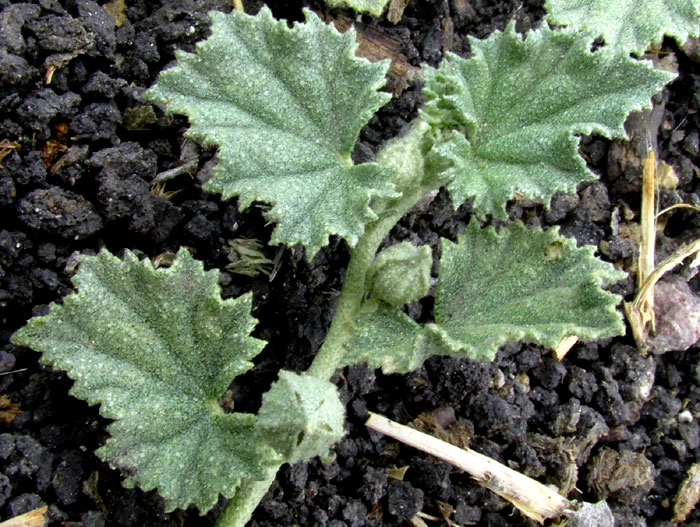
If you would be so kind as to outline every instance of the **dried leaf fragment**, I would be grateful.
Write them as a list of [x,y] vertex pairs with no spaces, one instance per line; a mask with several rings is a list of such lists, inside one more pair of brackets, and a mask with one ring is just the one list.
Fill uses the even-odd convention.
[[3,394],[4,395],[0,395],[0,422],[7,424],[11,424],[14,419],[20,414],[20,405],[11,401],[11,400],[7,395]]
[[695,463],[690,468],[687,476],[680,486],[675,498],[675,502],[673,508],[674,514],[672,522],[676,523],[683,523],[687,517],[696,505],[700,499],[700,463]]

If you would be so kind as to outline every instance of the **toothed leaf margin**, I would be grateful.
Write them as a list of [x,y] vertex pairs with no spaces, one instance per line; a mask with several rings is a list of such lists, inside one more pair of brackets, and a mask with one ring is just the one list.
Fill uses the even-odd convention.
[[107,427],[111,436],[96,454],[127,474],[125,485],[157,490],[165,498],[167,511],[195,504],[203,515],[215,505],[220,494],[230,498],[243,478],[263,478],[266,469],[278,456],[258,439],[254,429],[254,414],[225,413],[217,401],[235,377],[252,368],[251,361],[266,343],[249,336],[257,321],[251,316],[252,294],[247,294],[235,299],[221,300],[217,271],[207,271],[182,248],[170,268],[155,270],[149,261],[140,261],[128,250],[123,261],[104,250],[96,256],[82,256],[80,267],[73,281],[79,292],[67,296],[61,305],[53,304],[48,315],[32,319],[12,337],[12,342],[42,352],[41,362],[66,371],[74,383],[71,394],[99,406],[102,415],[115,421]]

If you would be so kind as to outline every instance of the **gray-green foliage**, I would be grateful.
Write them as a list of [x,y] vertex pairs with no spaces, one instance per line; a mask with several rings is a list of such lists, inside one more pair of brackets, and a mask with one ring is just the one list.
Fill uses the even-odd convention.
[[279,374],[279,378],[264,396],[256,425],[262,438],[277,451],[283,454],[288,463],[304,461],[319,455],[323,456],[328,454],[330,449],[344,434],[344,408],[339,398],[336,387],[328,381],[283,370]]
[[65,370],[74,381],[72,394],[100,406],[101,414],[115,421],[108,427],[111,437],[97,452],[103,459],[129,473],[127,482],[148,490],[155,488],[166,500],[168,509],[185,508],[193,502],[205,513],[217,502],[219,494],[230,497],[243,477],[261,477],[268,466],[275,462],[276,454],[257,439],[254,429],[255,415],[240,413],[224,413],[217,401],[234,378],[252,368],[251,359],[261,351],[265,343],[248,335],[257,321],[249,315],[252,299],[250,293],[235,300],[221,301],[217,271],[204,272],[202,265],[182,249],[170,268],[157,270],[128,251],[123,261],[104,250],[94,257],[83,257],[73,281],[79,292],[65,298],[62,305],[53,305],[48,315],[35,318],[13,336],[13,342],[43,352],[41,362]]
[[624,274],[596,258],[590,245],[578,249],[574,241],[558,236],[556,228],[547,231],[526,229],[521,223],[515,223],[497,233],[492,228],[482,229],[473,221],[455,245],[444,239],[440,275],[435,297],[435,323],[429,327],[450,348],[480,359],[492,360],[500,344],[522,340],[553,347],[566,336],[575,335],[585,340],[624,333],[624,327],[616,308],[620,298],[600,288],[623,278]]
[[402,242],[381,251],[376,257],[367,273],[367,291],[376,298],[395,306],[401,306],[418,300],[427,295],[430,285],[431,278],[432,254],[430,247],[425,245],[417,247],[408,242]]
[[450,161],[452,166],[445,174],[450,180],[448,186],[456,207],[472,197],[476,213],[506,219],[505,204],[516,191],[541,200],[547,205],[555,191],[575,191],[577,185],[596,178],[578,154],[579,139],[576,134],[597,133],[607,137],[625,137],[624,120],[630,112],[649,105],[650,97],[673,78],[671,74],[653,69],[650,63],[635,60],[606,48],[592,53],[590,40],[573,31],[552,31],[545,27],[522,38],[511,23],[504,32],[497,32],[484,41],[471,39],[473,58],[467,60],[449,54],[438,69],[429,68],[426,73],[426,105],[423,111],[424,118],[437,129],[447,129],[431,155]]
[[550,346],[569,334],[590,340],[623,332],[617,297],[602,288],[622,276],[585,249],[549,230],[529,229],[517,223],[495,231],[472,222],[455,244],[443,239],[434,323],[420,325],[396,306],[420,300],[430,290],[432,249],[403,243],[379,253],[382,242],[405,213],[441,187],[447,187],[456,206],[473,197],[476,216],[506,218],[505,205],[516,191],[548,202],[554,192],[574,190],[577,184],[594,177],[578,154],[578,134],[595,132],[611,137],[624,137],[623,122],[629,111],[650,105],[649,97],[672,77],[628,56],[605,48],[591,53],[591,34],[542,28],[523,39],[510,27],[484,41],[472,40],[473,58],[466,60],[450,54],[438,69],[426,68],[426,106],[407,132],[384,145],[375,162],[356,165],[349,158],[360,129],[390,96],[379,91],[388,65],[355,58],[355,32],[341,34],[308,11],[305,22],[289,28],[264,9],[257,15],[212,13],[212,37],[198,45],[195,53],[177,53],[178,65],[164,72],[147,97],[167,103],[168,112],[188,115],[191,125],[188,136],[219,147],[219,164],[206,188],[228,199],[237,195],[241,209],[258,200],[272,205],[273,243],[302,244],[310,258],[334,235],[342,236],[353,248],[331,327],[310,368],[302,374],[283,371],[265,396],[259,414],[224,413],[217,400],[235,378],[246,371],[264,343],[252,337],[251,296],[221,301],[216,272],[207,272],[182,250],[170,269],[156,270],[127,251],[124,262],[105,252],[85,258],[74,281],[78,291],[15,334],[12,341],[43,352],[42,361],[65,370],[75,381],[73,394],[101,406],[102,414],[113,419],[111,437],[98,453],[111,463],[127,470],[127,482],[162,493],[169,508],[197,505],[204,513],[222,496],[232,497],[219,519],[219,527],[243,527],[282,464],[322,456],[343,433],[344,410],[330,379],[337,368],[363,361],[388,373],[414,370],[433,353],[489,360],[502,343],[523,339]]
[[349,365],[367,362],[371,368],[381,368],[384,373],[404,373],[414,370],[420,366],[430,353],[429,345],[422,327],[401,311],[381,301],[365,303],[363,311],[359,313],[355,321],[356,326],[354,337],[347,343],[342,365]]
[[186,114],[190,120],[189,136],[219,147],[218,162],[214,176],[205,187],[227,199],[238,195],[240,209],[246,208],[255,200],[273,205],[267,216],[278,224],[272,236],[272,243],[303,244],[310,258],[327,243],[329,234],[341,235],[353,246],[367,223],[377,218],[369,206],[372,196],[393,195],[389,172],[375,163],[353,165],[350,155],[360,130],[378,108],[387,102],[390,96],[377,90],[383,85],[388,61],[372,64],[355,57],[356,42],[354,29],[341,34],[310,11],[305,11],[307,22],[288,29],[286,21],[276,21],[265,6],[255,18],[236,11],[228,15],[212,11],[212,37],[198,44],[196,54],[177,52],[178,65],[162,73],[157,84],[148,93],[148,97],[168,103],[168,112]]
[[356,11],[370,14],[374,16],[380,16],[383,12],[390,0],[326,0],[327,4],[332,7],[348,7]]
[[700,23],[700,0],[547,0],[544,7],[549,13],[548,18],[551,23],[575,27],[588,32],[594,37],[602,36],[610,47],[640,56],[653,44],[659,44],[665,35],[673,37],[681,46],[689,36],[698,36]]

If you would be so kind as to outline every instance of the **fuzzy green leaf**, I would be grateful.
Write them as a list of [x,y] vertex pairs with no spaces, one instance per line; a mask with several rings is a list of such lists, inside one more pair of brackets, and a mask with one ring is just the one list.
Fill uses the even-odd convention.
[[689,36],[697,36],[700,25],[700,0],[547,0],[544,7],[549,13],[548,19],[552,24],[571,26],[588,32],[595,37],[602,36],[608,45],[626,52],[641,56],[650,45],[662,42],[664,34],[673,37],[680,47]]
[[439,279],[435,300],[435,323],[427,327],[455,353],[465,353],[473,359],[492,360],[500,344],[522,340],[553,347],[566,336],[575,335],[584,340],[624,334],[624,326],[621,315],[615,308],[621,298],[600,288],[622,278],[625,274],[593,256],[593,246],[577,248],[574,241],[558,236],[556,227],[547,231],[526,229],[521,223],[515,223],[497,233],[492,228],[482,229],[473,221],[456,244],[444,239]]
[[261,438],[284,456],[285,462],[294,463],[310,459],[316,456],[327,456],[331,447],[344,436],[345,409],[339,397],[337,388],[331,382],[310,376],[282,370],[279,374],[279,378],[263,397],[263,401],[256,424]]
[[427,295],[430,287],[431,278],[432,254],[430,247],[425,245],[418,247],[409,242],[401,242],[381,251],[375,258],[367,273],[367,290],[376,298],[384,301],[391,305],[398,306],[414,302]]
[[452,180],[448,185],[456,207],[473,196],[475,212],[481,217],[490,214],[506,220],[505,203],[517,190],[528,196],[538,198],[547,205],[556,191],[574,191],[579,183],[596,178],[578,154],[579,140],[575,134],[597,133],[607,137],[626,137],[623,123],[630,112],[650,105],[650,97],[674,76],[668,73],[657,71],[646,61],[637,61],[605,48],[590,52],[590,39],[572,31],[552,31],[545,27],[522,38],[511,25],[503,32],[497,32],[484,41],[471,39],[473,58],[467,60],[449,54],[438,69],[428,69],[426,73],[426,105],[422,115],[438,132],[433,156],[449,160],[453,165],[444,175]]
[[326,0],[327,4],[332,7],[348,7],[357,12],[366,13],[376,17],[380,17],[390,0]]
[[394,171],[392,182],[397,190],[403,193],[411,190],[420,184],[424,183],[425,173],[425,152],[423,147],[425,143],[424,137],[429,128],[428,124],[417,118],[405,134],[391,139],[384,143],[376,156],[377,162],[384,166],[391,167]]
[[127,472],[127,485],[135,484],[146,490],[156,488],[165,499],[168,510],[195,504],[203,514],[216,503],[220,493],[230,498],[243,478],[263,478],[266,468],[278,457],[260,442],[254,430],[254,414],[224,413],[217,401],[234,378],[252,367],[251,359],[260,352],[265,343],[248,335],[257,322],[250,314],[252,299],[250,294],[231,300],[221,300],[217,271],[204,272],[202,264],[181,249],[171,268],[154,270],[149,261],[140,261],[128,250],[123,261],[104,250],[94,257],[84,257],[73,280],[79,292],[66,297],[62,305],[52,305],[49,315],[33,319],[13,336],[12,342],[43,352],[42,362],[66,371],[75,382],[71,393],[93,404],[100,404],[101,414],[115,421],[107,427],[112,436],[97,452],[103,459]]
[[176,66],[162,73],[156,85],[147,92],[149,98],[168,103],[168,112],[188,115],[191,125],[187,135],[219,147],[219,162],[214,176],[204,188],[222,194],[223,200],[239,195],[239,208],[244,209],[257,200],[273,205],[267,216],[278,224],[272,235],[272,243],[303,244],[310,259],[326,243],[330,234],[340,235],[354,246],[367,223],[377,218],[368,205],[373,196],[394,196],[391,171],[375,163],[353,165],[350,156],[360,130],[378,108],[390,99],[390,95],[378,92],[388,68],[388,61],[372,64],[353,55],[357,46],[353,29],[341,34],[310,11],[305,11],[307,22],[288,29],[287,21],[276,21],[265,6],[256,17],[237,11],[227,14],[212,12],[212,36],[197,46],[196,54],[178,52]]
[[346,354],[343,359],[342,366],[366,362],[372,369],[381,368],[384,373],[404,373],[414,370],[420,366],[429,354],[423,328],[404,313],[394,307],[382,302],[371,302],[367,302],[356,320],[356,335],[346,346]]

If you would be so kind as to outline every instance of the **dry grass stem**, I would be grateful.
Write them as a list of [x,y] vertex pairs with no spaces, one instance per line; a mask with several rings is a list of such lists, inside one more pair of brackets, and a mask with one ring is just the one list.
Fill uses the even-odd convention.
[[436,438],[390,420],[380,415],[371,412],[366,426],[447,462],[467,472],[482,485],[488,488],[510,502],[528,517],[541,523],[548,519],[558,518],[568,509],[573,507],[572,502],[544,485],[490,458],[469,449],[461,449]]
[[675,208],[685,207],[700,210],[697,206],[680,204],[667,208],[657,214],[655,212],[655,192],[656,170],[655,156],[653,150],[644,161],[643,174],[641,220],[641,235],[640,252],[637,275],[637,293],[633,302],[624,304],[624,309],[632,330],[634,338],[640,350],[646,351],[649,330],[654,332],[654,287],[662,276],[689,256],[700,251],[700,240],[680,246],[672,255],[659,265],[655,267],[655,253],[656,219],[661,215]]
[[680,204],[675,204],[664,209],[660,211],[655,215],[657,219],[664,214],[672,210],[682,208],[686,208],[694,210],[700,212],[700,206],[684,203],[678,203]]
[[[655,155],[652,150],[643,163],[642,202],[641,207],[641,240],[637,280],[638,291],[642,289],[647,281],[647,277],[653,272],[655,265],[655,241],[656,237],[655,204],[656,166]],[[643,298],[636,304],[641,314],[641,320],[644,328],[649,324],[653,330],[654,324],[654,308],[653,286]]]

